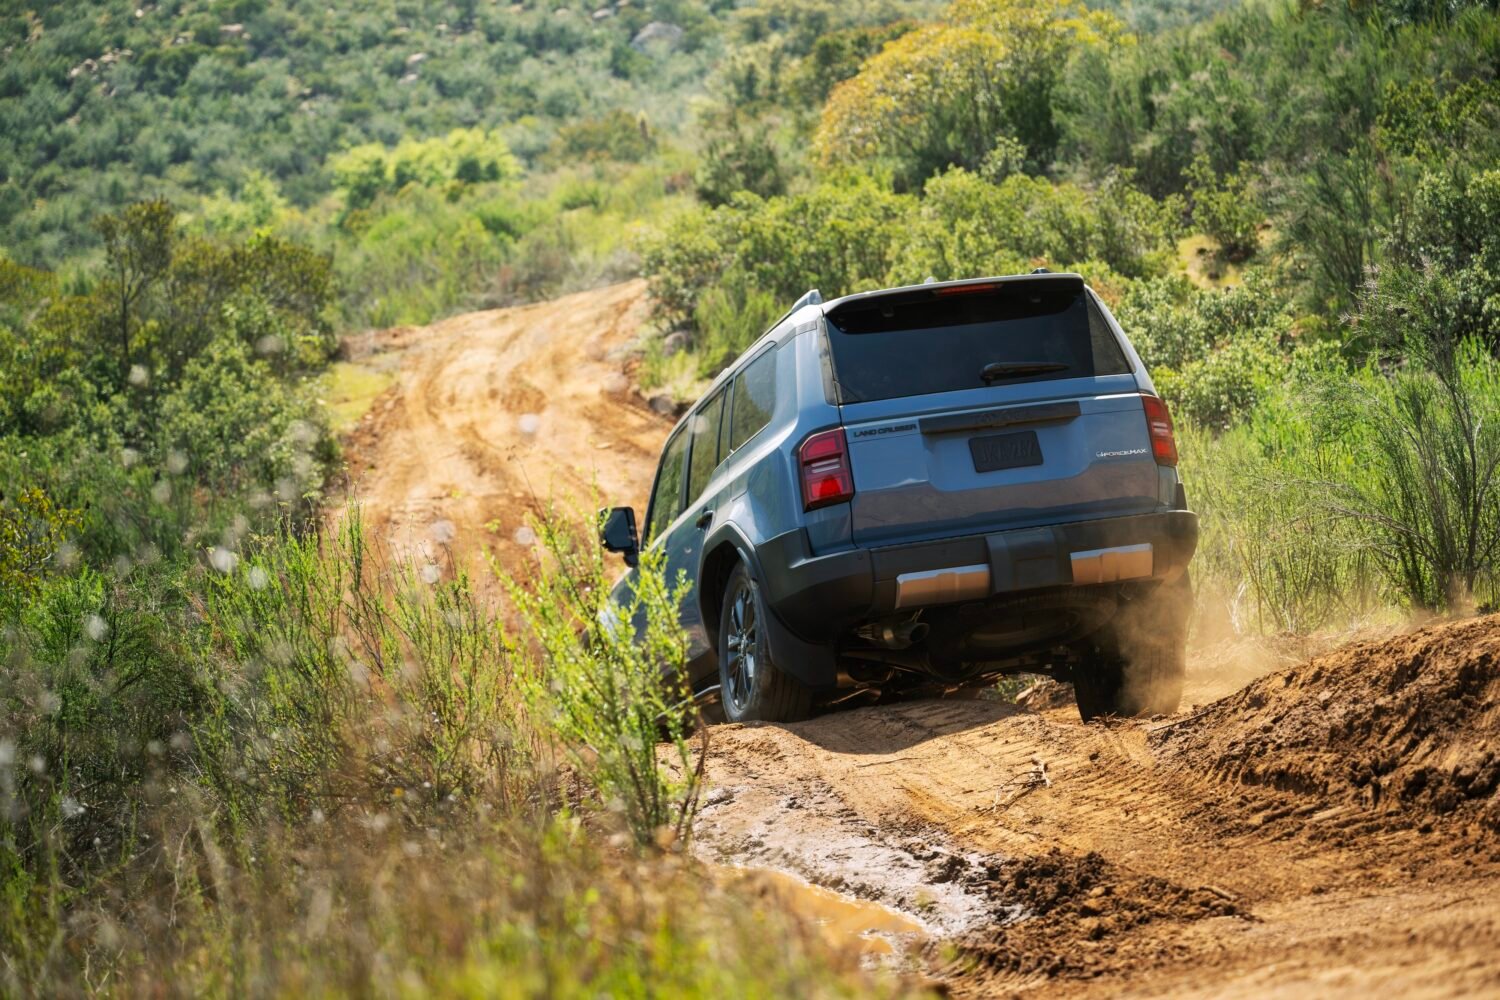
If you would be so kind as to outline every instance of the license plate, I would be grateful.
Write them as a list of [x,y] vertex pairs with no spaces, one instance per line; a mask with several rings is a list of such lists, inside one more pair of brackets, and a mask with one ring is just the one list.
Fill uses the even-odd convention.
[[975,469],[978,473],[1039,465],[1044,461],[1035,430],[1000,435],[972,438],[969,443]]

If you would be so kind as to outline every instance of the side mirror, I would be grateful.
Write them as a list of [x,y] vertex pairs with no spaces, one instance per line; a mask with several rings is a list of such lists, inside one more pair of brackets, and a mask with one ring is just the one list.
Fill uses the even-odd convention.
[[633,508],[629,507],[604,508],[599,512],[600,534],[600,542],[606,551],[621,553],[627,566],[637,566],[640,544]]

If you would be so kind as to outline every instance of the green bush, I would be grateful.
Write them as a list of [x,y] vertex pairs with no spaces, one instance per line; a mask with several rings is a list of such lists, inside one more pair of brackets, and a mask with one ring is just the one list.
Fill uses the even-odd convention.
[[1235,172],[1221,176],[1215,172],[1207,156],[1201,154],[1186,171],[1188,193],[1194,226],[1214,240],[1224,258],[1230,261],[1243,261],[1255,253],[1259,244],[1259,231],[1265,215],[1254,194],[1253,178],[1246,164],[1240,164]]
[[58,567],[58,557],[71,532],[80,525],[80,512],[61,507],[43,490],[33,487],[7,497],[0,496],[0,596],[0,610],[11,610],[32,598],[47,574]]
[[249,486],[275,487],[288,502],[320,487],[332,453],[322,413],[306,388],[288,385],[276,377],[270,366],[255,357],[239,338],[222,337],[187,364],[177,385],[160,400],[159,453],[181,455],[196,478],[217,490],[230,491]]
[[[573,528],[551,519],[534,524],[549,564],[526,585],[505,574],[502,578],[540,656],[520,674],[532,712],[558,739],[572,764],[641,846],[685,839],[697,807],[706,742],[695,759],[689,740],[698,719],[686,681],[687,639],[677,616],[690,588],[684,577],[669,584],[664,575],[663,549],[642,552],[629,601],[620,606],[612,602],[602,549],[590,534],[580,539]],[[669,765],[658,759],[658,740],[665,735]]]
[[1500,551],[1500,363],[1480,344],[1466,340],[1449,356],[1424,361],[1422,348],[1412,351],[1415,363],[1387,372],[1368,369],[1339,392],[1330,404],[1357,421],[1364,434],[1353,475],[1329,482],[1321,500],[1331,511],[1360,525],[1394,584],[1412,605],[1426,609],[1462,608],[1493,593],[1495,560]]

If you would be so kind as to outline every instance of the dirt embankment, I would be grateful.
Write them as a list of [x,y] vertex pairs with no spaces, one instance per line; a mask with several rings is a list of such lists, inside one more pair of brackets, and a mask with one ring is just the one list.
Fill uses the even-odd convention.
[[1405,996],[1500,992],[1500,827],[1496,827],[1500,617],[1445,625],[1383,642],[1352,646],[1258,681],[1197,713],[1148,721],[1081,724],[1069,708],[1034,712],[989,702],[924,702],[834,714],[792,726],[722,727],[708,771],[722,789],[699,823],[701,844],[727,862],[783,868],[924,919],[932,935],[959,942],[961,956],[938,971],[962,995],[1008,994],[1230,996],[1354,994],[1379,989]]
[[[1081,724],[1070,707],[1029,710],[988,701],[920,702],[838,712],[792,726],[718,726],[712,734],[708,791],[696,834],[701,857],[790,876],[764,876],[763,905],[790,906],[871,953],[904,947],[954,994],[1100,996],[1500,995],[1500,619],[1486,617],[1344,648],[1270,672],[1226,667],[1221,653],[1195,654],[1187,683],[1191,702],[1221,699],[1165,719]],[[626,353],[644,313],[643,286],[633,282],[526,308],[460,316],[428,328],[375,334],[356,351],[395,370],[395,382],[351,436],[351,477],[377,537],[399,548],[451,549],[472,566],[485,545],[514,567],[530,549],[523,518],[549,497],[586,507],[596,482],[605,500],[642,506],[668,424],[629,393]],[[823,890],[798,894],[799,878]]]

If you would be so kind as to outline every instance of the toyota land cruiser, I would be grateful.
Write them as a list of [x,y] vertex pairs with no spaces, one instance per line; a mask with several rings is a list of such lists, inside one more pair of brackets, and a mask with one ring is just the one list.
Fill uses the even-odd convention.
[[[1197,542],[1197,517],[1187,509],[1171,419],[1138,355],[1107,308],[1078,274],[1039,273],[893,288],[825,301],[811,291],[718,378],[675,428],[663,449],[640,539],[630,507],[602,512],[601,541],[633,567],[641,546],[662,546],[669,580],[684,570],[693,585],[680,616],[690,638],[689,679],[700,696],[717,695],[729,720],[793,720],[822,704],[907,694],[973,691],[1012,671],[1046,673],[1072,682],[1082,717],[1171,712],[1180,700],[1190,594],[1186,571]],[[617,585],[616,595],[629,596],[634,568]]]

